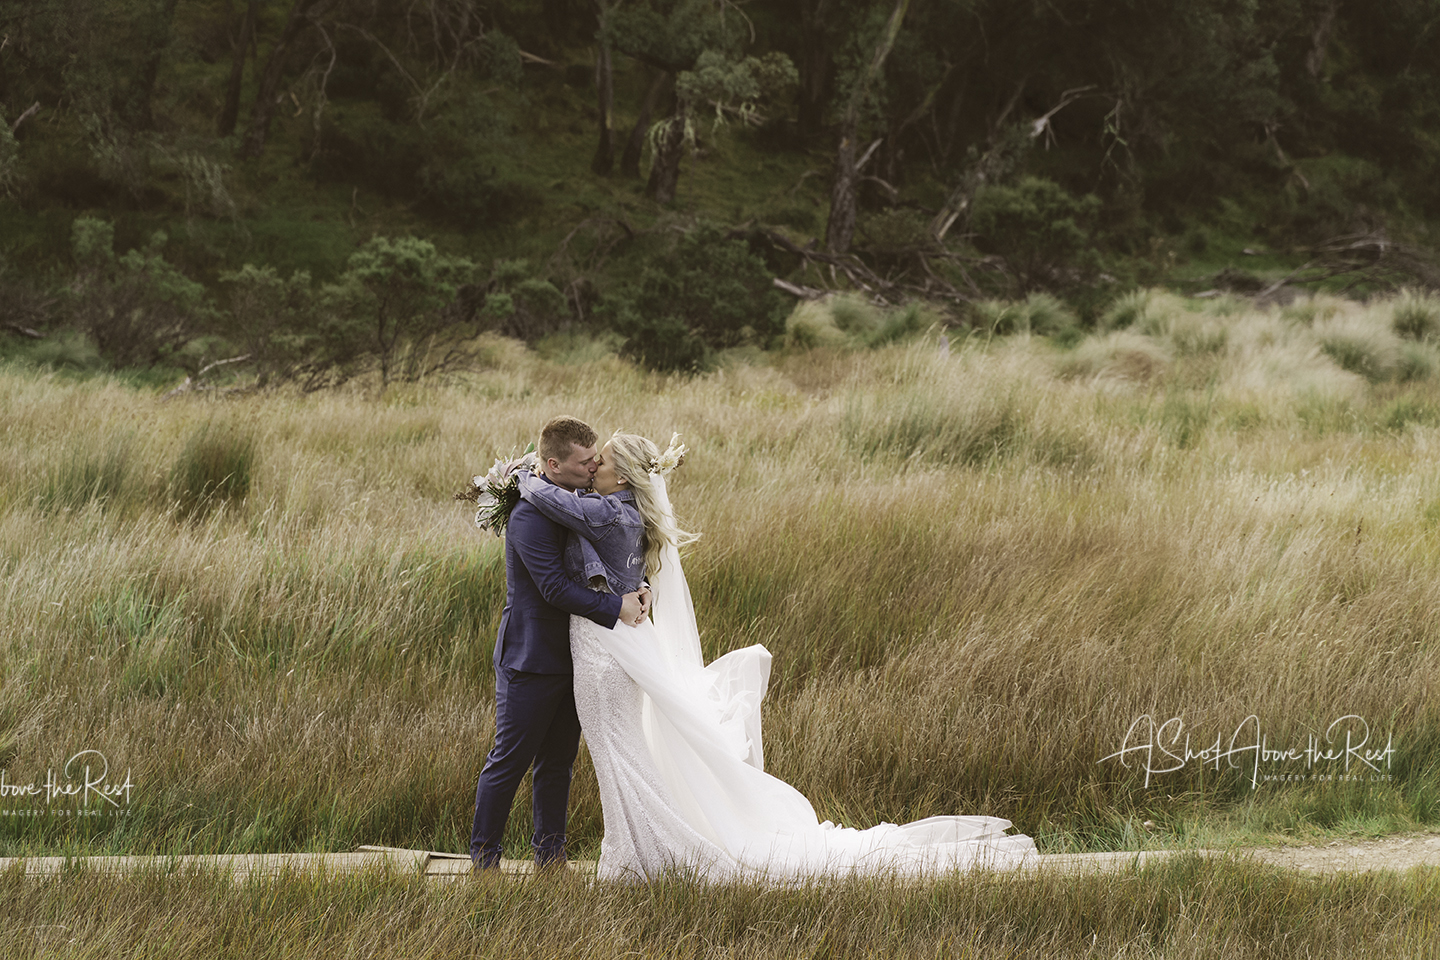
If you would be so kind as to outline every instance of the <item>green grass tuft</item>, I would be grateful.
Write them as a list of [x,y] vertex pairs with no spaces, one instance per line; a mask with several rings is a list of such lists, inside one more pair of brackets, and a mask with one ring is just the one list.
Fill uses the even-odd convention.
[[171,468],[168,488],[181,516],[194,517],[218,506],[239,503],[249,494],[258,456],[258,443],[250,432],[230,421],[210,421],[203,424],[192,433]]

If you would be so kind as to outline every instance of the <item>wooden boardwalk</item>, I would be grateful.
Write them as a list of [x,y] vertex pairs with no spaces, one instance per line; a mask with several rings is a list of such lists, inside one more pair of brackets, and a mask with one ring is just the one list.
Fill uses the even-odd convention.
[[[421,875],[438,879],[452,879],[470,874],[471,860],[465,855],[377,846],[363,846],[351,853],[315,853],[149,856],[116,856],[0,858],[0,872],[21,868],[27,877],[46,877],[77,869],[105,873],[175,872],[226,873],[239,882],[252,877],[270,877],[288,874],[317,874],[336,877],[365,872],[389,872],[395,875]],[[527,875],[534,870],[530,861],[502,860],[502,872],[509,875]],[[581,861],[571,865],[577,872],[594,874],[594,861]]]
[[[236,880],[287,875],[338,877],[366,872],[387,873],[396,876],[422,876],[442,883],[471,877],[471,863],[467,855],[380,846],[361,846],[355,852],[233,855],[50,857],[0,858],[0,873],[17,870],[34,879],[57,876],[71,870],[121,874],[158,873],[226,873]],[[1440,834],[1413,834],[1403,836],[1330,842],[1313,846],[1254,848],[1232,851],[1235,855],[1282,868],[1317,874],[1361,873],[1379,870],[1404,871],[1414,867],[1440,868]],[[1019,869],[1000,874],[1021,877],[1038,874],[1076,876],[1122,872],[1186,853],[1180,850],[1035,856]],[[501,865],[502,876],[525,877],[535,872],[532,861],[504,860]],[[582,880],[595,877],[595,861],[569,861],[569,870]],[[1218,850],[1187,851],[1206,856],[1223,856]]]

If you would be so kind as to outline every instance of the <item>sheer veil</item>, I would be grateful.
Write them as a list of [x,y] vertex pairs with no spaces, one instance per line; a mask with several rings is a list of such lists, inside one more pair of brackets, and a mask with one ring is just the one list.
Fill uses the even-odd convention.
[[[684,663],[697,667],[703,667],[703,657],[692,599],[680,562],[678,549],[673,543],[667,543],[662,552],[660,569],[650,578],[654,599],[652,606],[652,620],[665,623],[667,641],[675,663]],[[655,476],[654,483],[656,498],[664,517],[673,527],[675,520],[664,476]]]
[[[665,655],[675,670],[686,672],[704,669],[707,698],[716,709],[723,729],[727,730],[742,756],[757,768],[763,770],[763,747],[761,725],[761,704],[768,686],[772,657],[762,645],[753,645],[720,657],[707,668],[704,663],[693,603],[676,545],[668,543],[663,549],[660,568],[650,580],[653,593],[652,616]],[[662,512],[674,527],[674,517],[664,476],[655,476],[655,487]],[[737,746],[743,740],[743,751]]]

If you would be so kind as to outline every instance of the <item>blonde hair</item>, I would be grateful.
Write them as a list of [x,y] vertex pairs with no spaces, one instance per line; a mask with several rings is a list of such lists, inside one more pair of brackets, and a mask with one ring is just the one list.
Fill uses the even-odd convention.
[[684,531],[677,526],[673,518],[661,509],[656,476],[650,472],[661,455],[655,443],[642,436],[617,432],[609,440],[610,454],[618,478],[626,481],[644,525],[643,544],[647,577],[659,572],[663,549],[668,544],[678,547],[699,540],[699,534]]

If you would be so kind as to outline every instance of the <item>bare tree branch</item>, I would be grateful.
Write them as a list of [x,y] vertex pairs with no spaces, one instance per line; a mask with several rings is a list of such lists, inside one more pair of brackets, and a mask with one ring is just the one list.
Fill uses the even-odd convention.
[[161,396],[160,400],[165,401],[179,395],[191,392],[215,389],[203,383],[205,375],[215,368],[225,365],[247,361],[251,358],[249,354],[215,361],[201,368],[193,377],[187,375],[182,383]]
[[16,132],[22,123],[37,112],[40,107],[40,103],[37,99],[33,104],[17,117],[11,126],[11,130],[12,134]]
[[45,334],[28,327],[12,322],[7,321],[2,325],[7,329],[26,337],[33,339],[45,339]]

